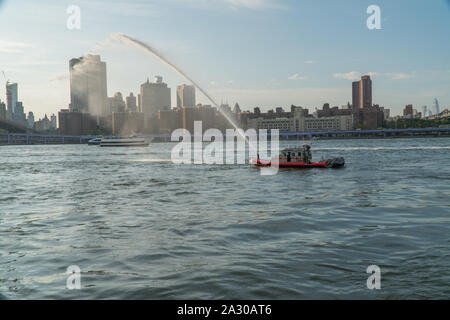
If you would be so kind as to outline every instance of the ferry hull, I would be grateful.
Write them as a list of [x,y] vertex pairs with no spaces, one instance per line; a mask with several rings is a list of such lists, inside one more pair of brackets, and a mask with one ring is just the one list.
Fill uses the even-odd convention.
[[145,147],[149,146],[149,141],[148,141],[144,139],[103,139],[100,144],[100,147]]
[[100,144],[100,147],[148,147],[149,145],[149,143],[140,143],[122,144],[107,144],[109,143],[103,144],[104,143]]

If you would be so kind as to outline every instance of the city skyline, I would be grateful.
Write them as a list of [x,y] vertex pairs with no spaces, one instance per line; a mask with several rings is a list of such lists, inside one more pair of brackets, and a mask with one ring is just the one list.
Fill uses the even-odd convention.
[[[137,94],[141,83],[148,77],[161,74],[172,91],[171,106],[176,107],[176,86],[186,81],[155,59],[149,58],[137,50],[126,48],[117,43],[105,42],[111,32],[118,31],[112,23],[120,17],[120,30],[150,43],[166,54],[202,85],[217,101],[228,99],[231,103],[238,102],[246,110],[257,106],[264,110],[279,106],[300,105],[310,108],[319,107],[325,102],[340,106],[352,101],[352,93],[347,84],[368,73],[374,81],[374,103],[390,108],[393,114],[401,114],[405,105],[412,104],[417,110],[426,105],[432,110],[433,99],[437,97],[443,110],[450,105],[450,63],[448,59],[450,45],[445,41],[450,25],[446,2],[425,3],[400,1],[394,4],[381,0],[382,30],[368,30],[364,23],[367,18],[365,10],[370,3],[353,1],[339,5],[331,3],[326,11],[312,4],[300,4],[289,1],[216,1],[207,6],[197,1],[112,1],[109,6],[104,2],[73,1],[69,3],[81,6],[81,30],[68,30],[65,25],[68,0],[56,4],[46,0],[33,5],[20,1],[4,1],[0,14],[9,17],[0,21],[0,27],[10,29],[9,35],[0,37],[0,59],[7,78],[20,85],[20,98],[27,111],[33,111],[37,117],[56,112],[70,103],[68,60],[91,53],[101,54],[102,58],[108,65],[108,98],[116,92]],[[169,16],[179,17],[182,10],[187,15],[198,15],[203,18],[188,25],[182,34],[167,21]],[[197,94],[198,103],[209,103],[203,95]],[[32,15],[38,5],[42,14]],[[1,101],[7,100],[2,89],[0,96]],[[213,23],[220,15],[222,24]],[[207,25],[214,26],[213,30],[204,30]]]

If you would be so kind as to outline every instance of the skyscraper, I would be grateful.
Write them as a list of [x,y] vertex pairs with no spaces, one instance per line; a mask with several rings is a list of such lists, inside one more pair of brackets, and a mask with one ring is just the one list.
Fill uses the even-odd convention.
[[239,104],[236,102],[232,111],[235,115],[236,114],[241,113],[241,110]]
[[413,105],[409,104],[410,105],[406,105],[403,111],[403,115],[405,118],[410,119],[414,118],[414,114]]
[[194,107],[196,98],[195,95],[195,87],[192,85],[188,85],[185,84],[177,86],[177,107]]
[[170,88],[167,87],[167,84],[162,82],[162,77],[156,76],[153,83],[150,83],[148,78],[146,83],[142,84],[140,90],[140,105],[141,111],[148,117],[157,117],[160,110],[166,110],[170,109],[171,105],[171,95]]
[[30,111],[28,114],[27,122],[27,126],[30,130],[31,129],[34,127],[35,118],[33,112]]
[[136,112],[138,111],[137,108],[136,96],[134,96],[132,92],[131,92],[129,96],[126,97],[126,104],[127,112]]
[[0,99],[0,119],[6,119],[6,107],[5,103],[3,103]]
[[20,125],[26,126],[26,116],[24,112],[24,110],[23,103],[19,101],[16,104],[12,119],[16,122],[22,124]]
[[361,77],[361,80],[352,83],[352,101],[354,109],[361,109],[367,107],[372,107],[372,81],[369,75],[365,75]]
[[16,107],[18,100],[18,87],[17,83],[11,83],[7,82],[6,85],[6,90],[7,106],[7,110],[12,116],[16,111]]
[[437,98],[434,98],[434,102],[435,112],[436,115],[440,113],[439,103],[438,102]]
[[57,118],[55,114],[52,114],[50,120],[51,129],[57,129]]
[[354,81],[356,82],[352,82],[352,105],[353,109],[359,109],[359,90],[359,81]]
[[86,55],[88,56],[71,59],[69,63],[70,71],[70,85],[71,99],[70,110],[85,113],[90,113],[96,116],[104,116],[108,114],[107,91],[106,63],[101,61],[99,55]]
[[124,101],[121,93],[120,92],[116,92],[113,97],[108,98],[109,108],[109,113],[112,113],[125,112],[126,106],[125,101]]
[[368,75],[366,75],[361,77],[361,79],[359,83],[360,95],[359,93],[360,104],[360,108],[368,107],[372,106],[372,81]]

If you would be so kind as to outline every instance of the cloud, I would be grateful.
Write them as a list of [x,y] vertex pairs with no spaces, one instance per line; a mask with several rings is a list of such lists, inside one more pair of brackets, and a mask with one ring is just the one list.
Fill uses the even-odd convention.
[[409,79],[415,77],[415,75],[411,73],[388,73],[387,75],[393,80],[400,80]]
[[308,78],[305,76],[301,76],[297,73],[294,74],[287,78],[290,80],[304,80]]
[[69,78],[70,77],[66,74],[61,74],[57,75],[53,77],[48,81],[52,82],[64,82],[68,80]]
[[79,4],[84,7],[88,7],[92,10],[100,11],[106,14],[115,14],[123,16],[155,17],[161,15],[160,11],[157,5],[143,1],[113,1],[99,0],[95,1],[87,0],[79,0]]
[[214,81],[210,81],[210,85],[215,86],[219,84],[218,82]]
[[337,73],[333,74],[334,79],[335,78],[349,80],[357,80],[361,78],[361,73],[356,71],[350,71],[352,72],[344,73]]
[[255,10],[278,9],[286,9],[288,5],[282,4],[280,0],[171,0],[180,3],[191,5],[205,9],[209,9],[213,8],[217,6],[225,6],[230,8],[234,10],[237,10],[241,8]]
[[7,53],[21,53],[25,48],[32,47],[30,46],[32,45],[21,42],[10,41],[6,40],[1,40],[0,38],[0,52]]
[[348,80],[352,80],[352,81],[360,79],[362,75],[368,75],[372,77],[387,77],[391,79],[392,80],[398,80],[409,79],[415,77],[415,72],[409,73],[391,73],[371,72],[363,73],[356,71],[350,71],[352,72],[344,73],[337,73],[333,74],[334,79],[335,78]]
[[61,65],[62,65],[66,62],[54,60],[35,60],[27,59],[29,60],[20,61],[12,63],[10,65],[18,67],[23,67],[28,66],[26,67],[42,66]]
[[311,60],[307,60],[303,62],[306,64],[314,64],[318,62],[319,61]]
[[220,0],[223,2],[227,3],[232,7],[244,7],[250,9],[280,9],[285,7],[277,1],[273,0]]
[[228,80],[227,82],[228,84],[232,84],[235,82],[232,80]]
[[372,77],[383,75],[381,73],[377,72],[369,72],[366,74]]

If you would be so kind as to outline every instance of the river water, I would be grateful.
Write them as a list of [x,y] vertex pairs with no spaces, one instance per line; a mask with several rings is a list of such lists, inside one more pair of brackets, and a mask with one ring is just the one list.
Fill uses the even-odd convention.
[[[284,170],[273,176],[262,176],[258,169],[245,165],[176,165],[169,160],[173,143],[155,143],[146,148],[104,148],[80,145],[0,146],[0,297],[11,299],[269,299],[349,299],[450,298],[450,138],[408,139],[314,141],[313,158],[342,155],[347,160],[345,169]],[[81,269],[81,290],[66,289],[67,267],[75,265]],[[370,264],[381,268],[381,290],[369,290],[366,285]]]

